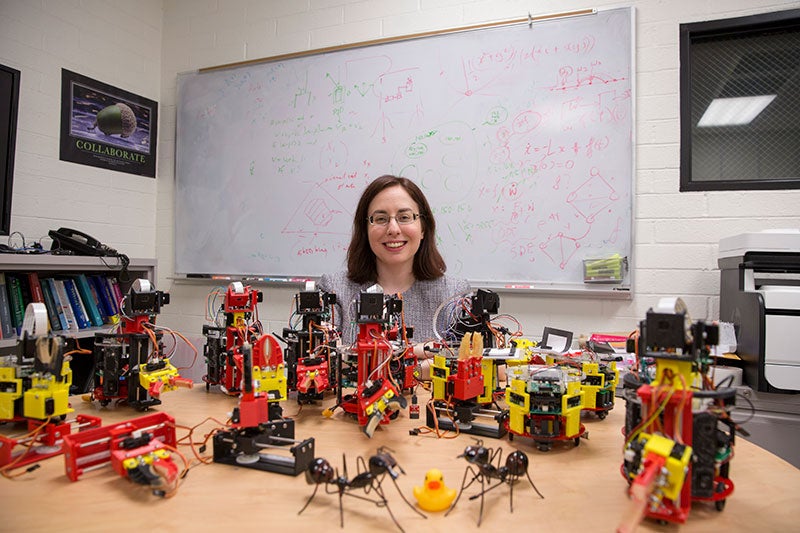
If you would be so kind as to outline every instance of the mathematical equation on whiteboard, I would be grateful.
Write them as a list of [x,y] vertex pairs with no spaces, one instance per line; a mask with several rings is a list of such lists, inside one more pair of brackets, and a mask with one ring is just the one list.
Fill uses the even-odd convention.
[[[194,230],[226,247],[242,273],[317,274],[339,267],[349,242],[353,212],[363,187],[380,174],[393,173],[414,179],[427,195],[436,217],[439,245],[452,272],[473,279],[494,279],[500,262],[506,280],[581,280],[581,260],[614,252],[629,255],[632,200],[632,104],[630,60],[630,22],[627,10],[621,20],[609,25],[589,16],[572,22],[570,31],[558,31],[557,24],[498,28],[351,50],[198,75],[180,84],[179,134],[178,192],[183,184],[190,200],[182,208],[203,213],[203,187],[215,187],[225,192],[218,213],[206,228]],[[182,176],[212,176],[192,198],[191,182]],[[204,258],[184,259],[194,265]]]

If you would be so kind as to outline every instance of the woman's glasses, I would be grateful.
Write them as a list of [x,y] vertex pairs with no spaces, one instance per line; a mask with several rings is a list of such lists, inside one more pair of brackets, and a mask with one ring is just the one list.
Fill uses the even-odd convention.
[[398,212],[397,214],[393,216],[386,213],[377,213],[369,216],[367,219],[371,225],[380,226],[387,226],[393,218],[399,225],[408,225],[412,224],[423,215],[407,210]]

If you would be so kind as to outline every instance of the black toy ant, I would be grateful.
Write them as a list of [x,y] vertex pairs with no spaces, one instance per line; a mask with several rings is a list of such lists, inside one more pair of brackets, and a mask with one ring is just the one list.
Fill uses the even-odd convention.
[[[478,527],[481,523],[484,504],[483,494],[503,484],[508,484],[510,488],[510,509],[513,514],[513,487],[519,478],[524,474],[537,494],[544,500],[544,496],[537,489],[528,472],[529,461],[527,455],[523,452],[518,450],[510,453],[506,459],[505,464],[501,466],[502,460],[502,448],[490,449],[483,446],[482,440],[476,439],[476,445],[467,446],[462,454],[457,457],[463,457],[470,463],[466,468],[460,491],[458,495],[445,516],[452,511],[464,490],[478,480],[481,485],[481,492],[470,497],[470,501],[480,497],[481,502]],[[468,472],[472,477],[468,483],[466,481]],[[499,480],[495,485],[491,485],[492,479]],[[477,472],[470,466],[475,465]],[[489,486],[484,488],[486,482]],[[493,464],[496,458],[497,464]]]
[[[414,507],[403,495],[396,481],[400,474],[406,474],[386,448],[381,446],[374,455],[370,458],[367,465],[362,456],[357,458],[358,473],[353,479],[348,479],[346,459],[343,453],[343,474],[339,476],[338,469],[334,469],[325,458],[316,458],[309,466],[305,473],[306,481],[315,485],[314,491],[298,514],[302,513],[308,506],[316,494],[320,484],[324,484],[326,494],[339,494],[340,527],[344,526],[342,498],[345,494],[372,503],[379,507],[385,507],[400,531],[405,532],[396,519],[389,506],[382,485],[384,477],[388,474],[401,496],[408,506],[423,518],[428,518]],[[352,490],[363,490],[366,496],[373,490],[378,498],[371,498],[353,493]],[[329,491],[329,486],[336,487]]]

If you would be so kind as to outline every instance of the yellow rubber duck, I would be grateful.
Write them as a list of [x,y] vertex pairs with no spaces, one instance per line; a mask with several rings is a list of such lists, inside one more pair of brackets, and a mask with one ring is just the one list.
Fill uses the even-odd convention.
[[432,512],[442,511],[448,509],[456,496],[456,490],[445,486],[443,478],[443,473],[438,469],[429,469],[425,476],[424,484],[422,487],[416,486],[413,489],[413,493],[421,509]]

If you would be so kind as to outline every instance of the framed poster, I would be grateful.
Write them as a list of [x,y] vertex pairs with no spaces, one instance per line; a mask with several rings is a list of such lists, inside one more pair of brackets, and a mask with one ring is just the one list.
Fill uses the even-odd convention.
[[151,100],[67,70],[62,68],[62,95],[60,153],[61,160],[155,178],[156,160],[158,104]]

